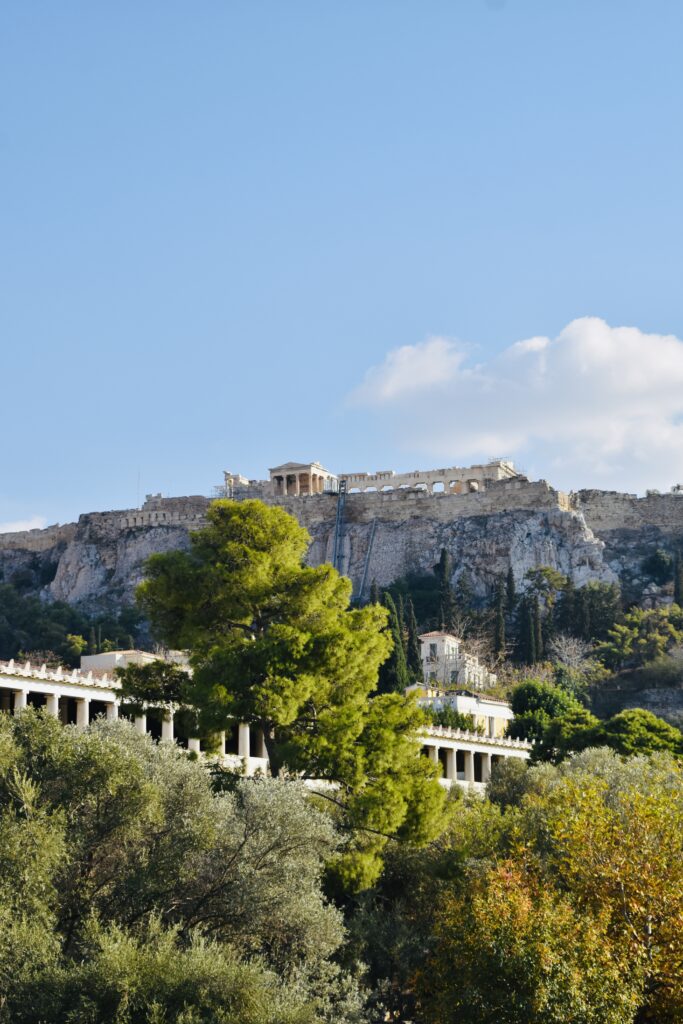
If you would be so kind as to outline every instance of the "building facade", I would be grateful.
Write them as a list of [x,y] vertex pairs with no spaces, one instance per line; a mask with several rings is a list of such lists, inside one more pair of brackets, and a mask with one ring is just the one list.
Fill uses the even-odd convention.
[[445,631],[431,631],[420,636],[423,677],[425,685],[432,687],[451,688],[460,687],[480,690],[494,686],[497,681],[497,676],[480,663],[477,657],[467,652],[461,639]]

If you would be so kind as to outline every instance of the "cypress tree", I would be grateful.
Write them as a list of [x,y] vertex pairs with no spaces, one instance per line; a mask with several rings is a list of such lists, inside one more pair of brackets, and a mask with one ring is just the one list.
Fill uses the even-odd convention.
[[439,562],[436,569],[436,573],[439,583],[440,613],[440,625],[442,630],[449,630],[453,629],[457,609],[451,581],[453,569],[452,559],[450,554],[446,548],[442,548]]
[[389,657],[380,668],[378,684],[379,693],[403,692],[410,682],[396,605],[391,595],[388,591],[384,596],[384,604],[389,612],[389,620],[388,627],[393,643],[393,647]]
[[371,584],[369,602],[372,604],[381,604],[381,596],[379,587],[377,583],[376,579],[373,579]]
[[574,633],[588,642],[591,638],[591,622],[589,592],[587,587],[583,587],[577,592],[575,604],[576,609],[575,620],[576,624]]
[[571,633],[576,633],[576,607],[577,595],[573,580],[569,577],[564,587],[562,595],[555,608],[554,620],[557,628],[560,632]]
[[407,638],[403,596],[399,593],[396,599],[397,617],[400,635],[404,651],[407,658]]
[[511,563],[507,572],[506,586],[506,596],[507,610],[511,613],[514,609],[516,601],[516,588],[514,574]]
[[683,559],[680,550],[676,550],[674,565],[674,601],[679,607],[683,607]]
[[466,569],[460,575],[456,584],[455,595],[456,606],[465,611],[471,610],[473,599],[473,590],[470,576]]
[[530,665],[536,663],[536,635],[532,604],[528,597],[524,597],[521,611],[520,650],[521,656],[523,661]]
[[505,602],[506,598],[504,585],[500,581],[496,590],[495,612],[494,637],[494,651],[496,655],[500,657],[505,654],[506,640],[505,613]]
[[450,582],[452,574],[452,558],[449,552],[446,548],[441,548],[440,558],[435,570],[441,589],[446,585],[450,586]]
[[415,614],[412,600],[409,596],[406,607],[407,631],[407,664],[409,672],[416,680],[421,679],[422,673],[422,667],[418,625]]
[[533,624],[535,661],[542,660],[544,648],[543,629],[539,598],[535,595],[532,607]]

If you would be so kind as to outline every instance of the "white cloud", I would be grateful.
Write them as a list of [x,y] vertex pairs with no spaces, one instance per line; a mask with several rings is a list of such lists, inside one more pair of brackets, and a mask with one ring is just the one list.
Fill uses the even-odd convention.
[[485,364],[466,366],[467,352],[459,342],[437,337],[390,352],[381,365],[371,368],[352,396],[355,401],[372,406],[387,420],[404,448],[440,462],[460,463],[505,454],[520,459],[531,476],[544,476],[561,487],[601,486],[632,490],[668,486],[683,480],[683,341],[672,335],[647,334],[633,327],[612,327],[599,318],[587,317],[571,321],[556,338],[535,337],[516,342]]
[[362,383],[351,396],[353,401],[362,403],[379,401],[384,402],[402,398],[414,393],[438,387],[453,378],[458,372],[466,357],[466,352],[452,341],[441,337],[432,337],[413,346],[404,346],[388,353],[383,364],[368,370]]
[[0,522],[0,534],[24,531],[35,529],[42,529],[47,525],[47,521],[45,517],[36,515],[26,519],[4,522]]

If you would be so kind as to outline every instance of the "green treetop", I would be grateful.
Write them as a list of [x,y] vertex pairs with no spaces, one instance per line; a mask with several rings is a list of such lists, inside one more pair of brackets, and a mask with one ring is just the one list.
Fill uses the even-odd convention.
[[[182,686],[182,697],[197,709],[200,732],[206,736],[228,728],[237,720],[262,730],[273,776],[284,769],[336,784],[326,794],[356,836],[339,865],[348,881],[363,885],[379,868],[381,851],[388,835],[424,841],[437,832],[443,796],[430,765],[420,755],[414,736],[423,720],[422,712],[399,692],[371,697],[376,692],[379,667],[392,651],[392,637],[387,631],[388,610],[376,604],[350,609],[351,583],[329,565],[308,568],[302,563],[311,538],[286,511],[255,501],[215,501],[207,511],[208,526],[192,534],[190,550],[153,555],[146,564],[147,579],[139,588],[139,600],[159,640],[188,651],[192,672]],[[134,684],[127,693],[136,697]]]
[[675,604],[669,607],[646,610],[639,608],[634,608],[625,615],[622,623],[617,623],[608,631],[606,639],[596,647],[598,656],[609,668],[636,667],[657,660],[673,647],[683,642],[683,611]]

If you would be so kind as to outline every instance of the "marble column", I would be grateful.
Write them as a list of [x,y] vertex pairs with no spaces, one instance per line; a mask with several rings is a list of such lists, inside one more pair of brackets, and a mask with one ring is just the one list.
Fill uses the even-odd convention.
[[48,714],[54,717],[59,717],[59,692],[56,693],[50,693],[46,694],[46,709]]
[[119,705],[115,702],[109,702],[106,706],[106,714],[107,720],[114,720],[118,719],[119,715]]
[[173,713],[169,711],[164,711],[162,715],[161,726],[161,741],[172,742],[174,741],[174,722]]
[[145,734],[147,730],[147,718],[145,712],[135,715],[134,724],[136,731],[142,734]]
[[14,692],[14,711],[15,713],[27,707],[28,690],[18,690]]
[[76,698],[76,709],[77,713],[76,718],[76,724],[78,728],[85,728],[89,723],[89,713],[90,697]]
[[474,753],[467,749],[464,753],[464,767],[465,781],[469,783],[475,781],[474,766]]
[[189,738],[188,741],[188,751],[198,754],[200,753],[200,740],[197,738]]
[[489,781],[491,774],[491,753],[481,753],[482,777],[482,782],[486,783]]
[[250,758],[250,734],[249,725],[244,723],[240,723],[238,729],[238,753],[239,757]]
[[456,773],[456,753],[454,749],[450,748],[446,748],[446,765],[444,775],[445,778],[449,780],[455,780],[457,776]]

